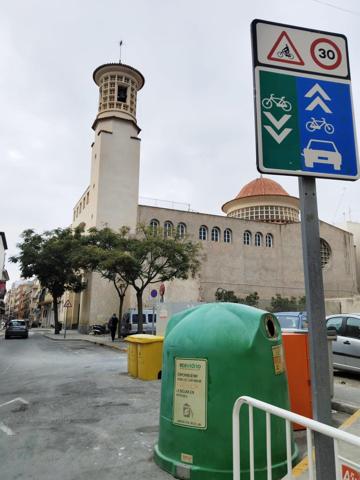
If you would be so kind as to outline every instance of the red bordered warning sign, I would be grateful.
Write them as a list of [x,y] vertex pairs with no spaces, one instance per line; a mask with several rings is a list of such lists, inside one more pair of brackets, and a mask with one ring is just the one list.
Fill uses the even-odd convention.
[[304,62],[301,56],[286,31],[282,31],[267,57],[268,60],[304,66]]
[[342,475],[342,480],[360,480],[360,472],[348,466],[343,464],[341,473]]
[[67,300],[64,305],[64,308],[71,308],[72,306],[71,302],[69,301],[71,300]]

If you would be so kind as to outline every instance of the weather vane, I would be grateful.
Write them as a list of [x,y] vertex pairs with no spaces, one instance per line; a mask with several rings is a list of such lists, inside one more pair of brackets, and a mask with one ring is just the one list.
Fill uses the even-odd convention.
[[121,58],[122,48],[123,42],[122,39],[119,43],[120,48],[120,52],[119,63],[121,63]]

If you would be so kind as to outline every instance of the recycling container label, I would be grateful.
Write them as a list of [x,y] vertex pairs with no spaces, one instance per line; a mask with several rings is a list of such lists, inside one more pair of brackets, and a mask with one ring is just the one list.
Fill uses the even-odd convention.
[[173,423],[181,426],[200,429],[207,429],[207,360],[195,358],[175,358],[175,374],[174,385],[173,408]]

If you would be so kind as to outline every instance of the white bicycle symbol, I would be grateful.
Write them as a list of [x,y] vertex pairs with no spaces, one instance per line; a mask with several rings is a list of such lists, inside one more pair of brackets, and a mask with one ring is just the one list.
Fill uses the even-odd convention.
[[328,134],[333,134],[335,130],[334,126],[331,124],[326,122],[325,118],[323,116],[320,120],[319,118],[318,120],[311,116],[311,120],[306,123],[306,129],[311,132],[315,131],[316,130],[320,130],[324,127],[324,131]]
[[280,108],[286,112],[287,112],[291,111],[292,107],[291,103],[289,101],[285,100],[285,96],[281,97],[277,97],[276,98],[274,94],[271,94],[269,98],[264,98],[262,101],[262,106],[267,109],[268,109],[272,108],[273,104]]

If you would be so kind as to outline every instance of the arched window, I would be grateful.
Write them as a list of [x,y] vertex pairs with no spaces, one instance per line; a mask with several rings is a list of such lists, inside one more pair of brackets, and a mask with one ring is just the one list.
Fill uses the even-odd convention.
[[224,230],[224,242],[227,243],[231,243],[232,241],[232,233],[231,229],[228,229],[228,228]]
[[321,264],[321,268],[323,268],[329,263],[331,256],[331,248],[330,246],[324,239],[320,238],[320,248]]
[[255,235],[255,246],[262,246],[263,240],[263,235],[259,232],[258,231]]
[[153,235],[157,235],[159,227],[159,221],[157,219],[153,219],[150,221],[150,225],[151,231]]
[[186,225],[182,222],[177,225],[177,233],[179,238],[185,238],[186,234]]
[[245,231],[243,235],[243,241],[244,245],[251,245],[252,243],[252,235],[250,231]]
[[213,227],[211,233],[211,240],[215,242],[219,242],[220,240],[220,234],[221,236],[220,229],[217,227]]
[[173,228],[174,230],[173,223],[170,221],[166,221],[164,224],[164,237],[167,238],[172,237],[173,235]]
[[273,247],[273,238],[272,234],[266,234],[266,238],[265,241],[266,247],[271,247],[269,248]]
[[208,228],[206,226],[202,225],[199,229],[199,239],[202,240],[207,240],[208,236]]

